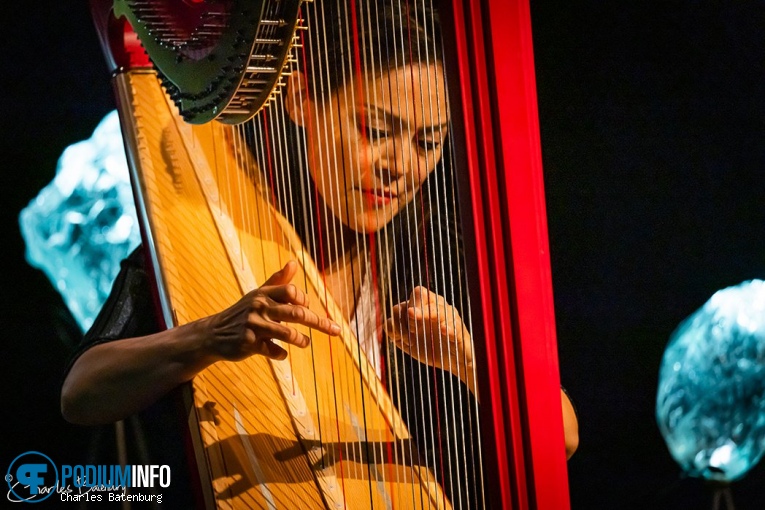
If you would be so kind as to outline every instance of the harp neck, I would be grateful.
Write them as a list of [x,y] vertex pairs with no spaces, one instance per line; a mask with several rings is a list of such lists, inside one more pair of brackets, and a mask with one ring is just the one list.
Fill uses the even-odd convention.
[[137,36],[128,22],[125,18],[115,18],[113,14],[113,0],[90,0],[91,12],[97,33],[107,64],[109,72],[113,74],[124,70],[137,69],[150,69],[152,65]]

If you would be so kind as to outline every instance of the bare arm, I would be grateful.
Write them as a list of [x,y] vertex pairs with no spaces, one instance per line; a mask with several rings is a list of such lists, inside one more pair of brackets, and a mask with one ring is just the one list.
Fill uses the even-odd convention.
[[61,410],[65,419],[74,423],[90,425],[116,421],[143,409],[180,384],[187,381],[213,361],[211,353],[204,347],[205,338],[209,336],[202,321],[200,321],[152,335],[115,341],[97,345],[86,351],[75,361],[62,386]]
[[224,360],[237,361],[253,355],[261,355],[277,359],[284,359],[288,353],[273,340],[277,340],[299,347],[306,347],[310,340],[288,324],[300,324],[334,335],[339,333],[340,327],[326,318],[321,318],[308,309],[306,296],[293,285],[288,283],[296,273],[297,265],[293,260],[276,273],[261,287],[247,294],[231,307],[215,315],[181,326],[151,335],[114,341],[97,345],[84,352],[75,362],[63,383],[61,401],[62,415],[70,422],[82,424],[96,424],[116,421],[143,409],[180,384],[189,381],[199,372],[216,361]]

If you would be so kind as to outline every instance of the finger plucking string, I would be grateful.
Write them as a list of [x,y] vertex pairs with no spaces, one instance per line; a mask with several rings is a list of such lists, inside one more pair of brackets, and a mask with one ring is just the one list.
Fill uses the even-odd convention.
[[325,317],[320,317],[311,310],[302,306],[286,304],[272,306],[267,310],[267,319],[277,322],[283,322],[303,325],[330,335],[338,335],[341,330],[339,325]]
[[302,334],[295,328],[279,322],[264,319],[256,324],[252,326],[261,344],[266,340],[275,339],[302,348],[306,347],[310,344],[310,340],[307,336]]

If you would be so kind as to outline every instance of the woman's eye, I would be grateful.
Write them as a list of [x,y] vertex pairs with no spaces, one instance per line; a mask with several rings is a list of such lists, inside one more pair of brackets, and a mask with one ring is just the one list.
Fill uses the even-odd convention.
[[423,139],[419,139],[417,143],[420,149],[426,152],[431,151],[435,151],[439,149],[441,145],[440,142],[432,141]]
[[377,141],[383,138],[388,136],[388,132],[374,128],[367,125],[366,130],[367,136],[370,141]]

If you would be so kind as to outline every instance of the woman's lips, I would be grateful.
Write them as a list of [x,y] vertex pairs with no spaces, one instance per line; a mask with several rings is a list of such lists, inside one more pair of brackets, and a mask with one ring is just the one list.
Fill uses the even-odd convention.
[[377,207],[389,205],[393,199],[397,198],[397,194],[390,191],[379,189],[362,189],[361,192],[364,197],[366,203],[371,207]]

